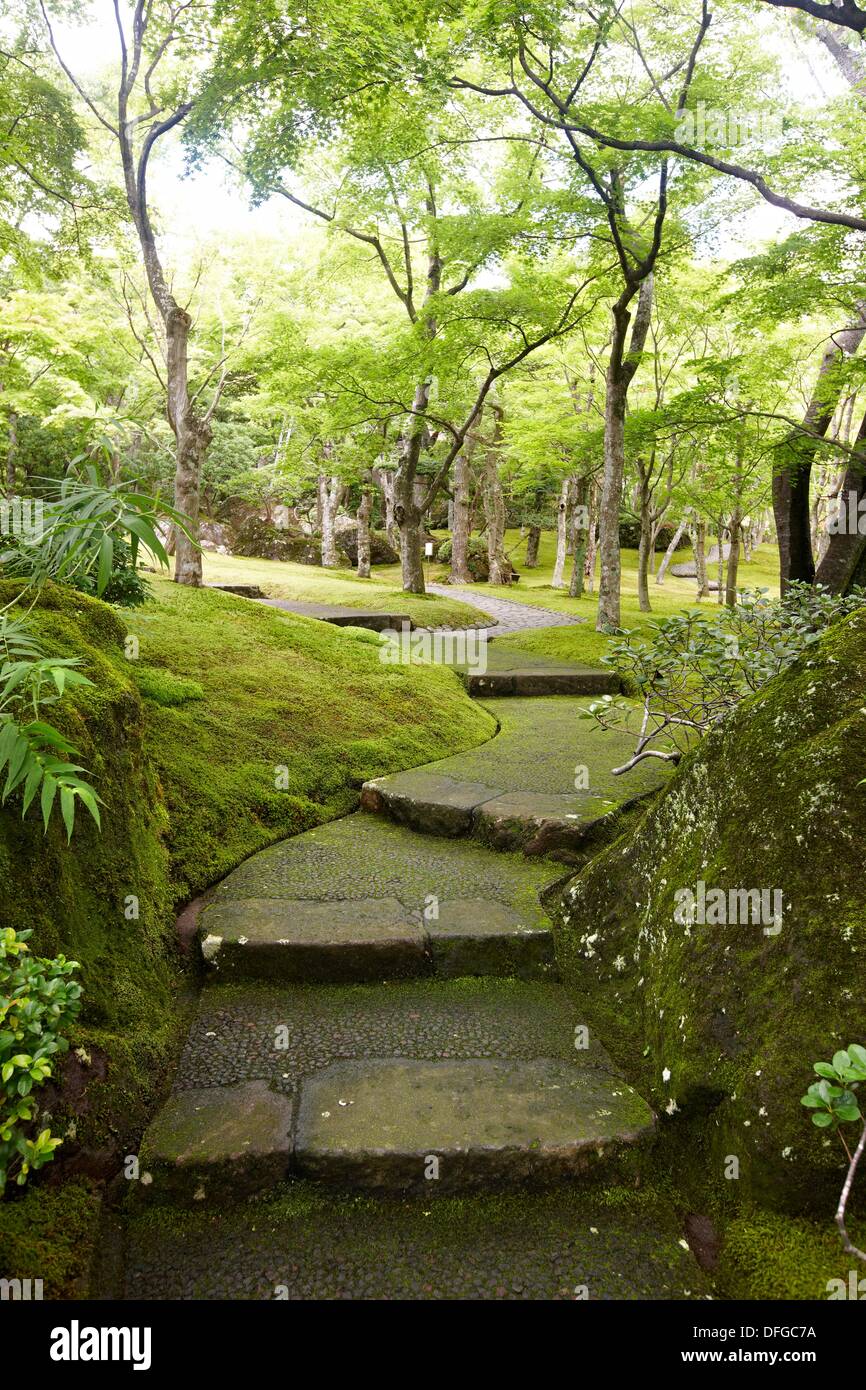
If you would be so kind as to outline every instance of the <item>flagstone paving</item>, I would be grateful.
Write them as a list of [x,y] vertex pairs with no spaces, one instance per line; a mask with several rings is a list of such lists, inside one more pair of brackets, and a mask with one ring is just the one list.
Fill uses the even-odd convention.
[[[580,1004],[557,983],[551,931],[539,895],[563,876],[561,836],[614,827],[627,800],[661,785],[665,774],[654,765],[625,786],[609,775],[625,745],[578,720],[584,701],[567,695],[487,700],[500,725],[496,737],[464,755],[366,785],[361,811],[255,854],[218,885],[201,915],[198,935],[206,981],[167,1102],[144,1137],[139,1158],[151,1181],[138,1185],[128,1213],[126,1295],[145,1298],[525,1298],[706,1297],[706,1285],[666,1201],[650,1190],[656,1118],[584,1025]],[[421,825],[412,824],[418,806],[429,808]]]

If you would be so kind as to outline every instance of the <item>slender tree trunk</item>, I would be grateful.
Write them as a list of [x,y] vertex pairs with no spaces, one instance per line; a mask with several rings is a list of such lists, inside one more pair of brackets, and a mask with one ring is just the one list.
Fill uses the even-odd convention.
[[399,551],[400,545],[399,529],[396,524],[394,514],[394,474],[392,469],[376,468],[373,472],[373,479],[381,490],[383,505],[383,525],[387,538],[394,549]]
[[717,560],[717,602],[720,606],[724,603],[725,587],[725,558],[724,554],[725,534],[724,518],[720,517],[717,524],[718,555]]
[[695,523],[693,546],[695,561],[697,588],[697,597],[699,601],[710,594],[706,563],[706,542],[707,526],[704,520],[700,519]]
[[630,340],[627,335],[631,318],[629,307],[634,289],[627,288],[612,309],[613,328],[606,380],[604,449],[604,477],[599,519],[601,568],[596,629],[602,632],[619,627],[621,607],[621,562],[619,536],[619,519],[625,462],[625,418],[629,386],[639,363],[649,329],[654,279],[651,273],[641,282]]
[[492,409],[494,426],[490,447],[486,451],[484,469],[484,503],[487,531],[489,583],[493,585],[507,584],[507,560],[504,552],[505,506],[498,469],[499,451],[502,429],[502,408],[494,405]]
[[18,445],[18,415],[14,410],[9,413],[8,436],[8,443],[6,459],[5,479],[6,483],[6,494],[10,499],[15,495],[16,485],[16,472]]
[[469,567],[470,505],[469,499],[471,470],[470,465],[471,449],[468,441],[457,456],[454,465],[453,490],[453,520],[450,573],[449,578],[450,583],[461,585],[473,582]]
[[575,482],[574,511],[575,516],[573,561],[569,586],[569,597],[580,598],[584,592],[585,576],[585,566],[588,542],[587,506],[590,484],[588,477],[582,475]]
[[[859,526],[839,528],[829,536],[827,547],[817,570],[816,581],[838,594],[845,593],[851,585],[866,548],[866,535],[861,534]],[[854,445],[855,452],[851,457],[842,484],[837,505],[843,509],[842,514],[847,518],[849,511],[860,520],[862,514],[859,510],[859,504],[866,496],[866,414],[864,414]]]
[[737,605],[737,581],[740,551],[740,539],[742,523],[743,457],[741,452],[737,460],[737,466],[734,476],[734,506],[729,520],[730,550],[727,567],[727,578],[725,596],[725,602],[729,608]]
[[528,529],[528,534],[524,565],[525,569],[533,569],[537,567],[538,561],[539,546],[541,534],[541,527],[536,525],[530,525]]
[[688,514],[686,512],[679,522],[659,567],[655,580],[657,585],[662,585],[668,568],[686,529],[688,522]]
[[569,525],[569,517],[573,479],[570,475],[562,481],[558,508],[556,553],[551,585],[555,590],[564,587],[564,575]]
[[600,496],[600,489],[597,477],[593,477],[590,487],[589,496],[589,519],[585,568],[586,586],[589,592],[594,592],[595,568],[598,534],[598,515]]
[[369,487],[362,487],[361,496],[356,515],[357,527],[357,575],[361,578],[370,578],[371,570],[370,520],[372,509],[372,497]]
[[320,474],[318,481],[321,499],[322,521],[322,567],[327,568],[337,568],[339,564],[339,556],[336,541],[336,518],[345,490],[338,477]]
[[653,541],[653,529],[651,511],[650,474],[643,459],[638,459],[637,464],[639,472],[639,507],[640,529],[638,556],[637,588],[639,609],[643,612],[651,611],[648,580],[649,562]]

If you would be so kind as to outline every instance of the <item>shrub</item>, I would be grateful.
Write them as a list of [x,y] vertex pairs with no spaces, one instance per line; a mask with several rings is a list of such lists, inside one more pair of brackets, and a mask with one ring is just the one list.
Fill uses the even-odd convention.
[[[858,589],[844,597],[831,594],[825,587],[793,582],[781,600],[769,600],[766,590],[744,591],[737,607],[719,609],[715,614],[683,612],[649,625],[654,637],[648,642],[632,632],[624,632],[622,641],[612,643],[604,662],[614,667],[629,690],[635,690],[643,705],[634,757],[614,772],[624,772],[650,756],[677,763],[694,737],[704,735],[724,718],[747,696],[758,691],[817,641],[825,628],[866,604],[866,590]],[[632,705],[607,695],[584,711],[604,728],[630,728],[634,713]]]
[[61,1141],[46,1128],[31,1134],[37,1103],[32,1091],[52,1076],[52,1057],[69,1049],[63,1033],[74,1021],[80,1009],[81,986],[70,978],[79,966],[61,955],[52,960],[30,956],[25,940],[32,933],[8,928],[0,931],[0,1194],[11,1179],[21,1187],[31,1173],[50,1161]]
[[134,562],[130,545],[120,536],[114,538],[112,568],[108,581],[101,595],[97,593],[97,577],[91,570],[71,577],[70,586],[92,597],[101,597],[104,602],[127,608],[142,606],[151,596],[150,587]]

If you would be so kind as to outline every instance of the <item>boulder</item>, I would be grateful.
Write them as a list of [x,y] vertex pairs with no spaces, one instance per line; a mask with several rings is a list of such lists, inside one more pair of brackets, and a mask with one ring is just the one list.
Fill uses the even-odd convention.
[[300,532],[277,527],[256,516],[251,516],[244,521],[237,531],[233,554],[240,556],[293,562],[311,565],[321,565],[321,542],[317,538],[305,535]]
[[[371,565],[389,565],[399,563],[400,557],[398,552],[394,549],[385,533],[371,530],[370,537]],[[352,522],[338,530],[337,546],[354,567],[357,563],[357,523]]]
[[[742,705],[695,749],[638,823],[551,896],[559,969],[584,1002],[588,1020],[655,1110],[686,1122],[718,1178],[738,1159],[739,1192],[793,1211],[819,1204],[824,1215],[833,1209],[847,1165],[838,1138],[813,1126],[799,1099],[815,1079],[812,1066],[852,1042],[866,1043],[866,920],[862,874],[862,850],[866,819],[864,776],[866,615],[858,614],[830,628],[806,656]],[[769,895],[758,923],[744,905],[746,892]],[[700,910],[701,896],[720,889],[725,912]],[[694,895],[695,913],[683,912],[684,889]]]

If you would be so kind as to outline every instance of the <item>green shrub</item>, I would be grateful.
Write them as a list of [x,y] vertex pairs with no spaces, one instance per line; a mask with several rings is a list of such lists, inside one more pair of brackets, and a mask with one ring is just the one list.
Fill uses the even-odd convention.
[[19,1186],[25,1183],[29,1174],[49,1162],[61,1141],[46,1128],[31,1137],[29,1132],[37,1107],[33,1091],[52,1075],[52,1057],[67,1050],[69,1045],[61,1031],[73,1023],[80,1009],[81,986],[70,978],[79,965],[61,955],[52,960],[29,956],[25,940],[31,933],[7,928],[0,932],[0,1194],[12,1178]]

